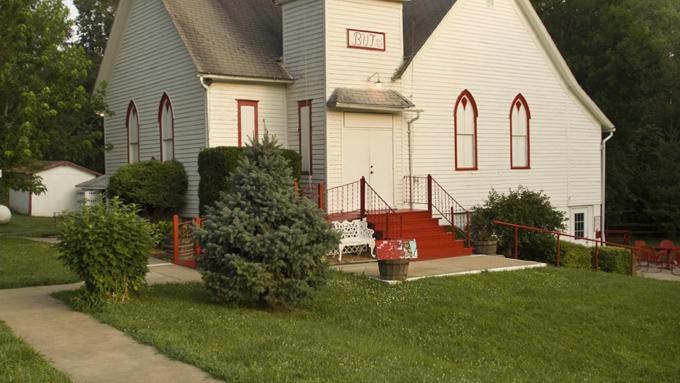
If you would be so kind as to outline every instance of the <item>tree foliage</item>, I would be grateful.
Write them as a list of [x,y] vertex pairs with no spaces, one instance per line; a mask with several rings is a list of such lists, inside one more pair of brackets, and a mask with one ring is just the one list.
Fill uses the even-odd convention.
[[262,141],[246,148],[230,178],[230,188],[214,206],[209,206],[199,238],[204,251],[199,261],[206,286],[216,300],[254,303],[275,306],[285,306],[294,305],[309,298],[317,287],[324,283],[326,275],[326,265],[322,258],[338,243],[337,234],[332,231],[322,212],[305,198],[299,198],[294,191],[290,165],[275,142],[266,134]]
[[[607,205],[610,222],[655,222],[669,232],[680,232],[679,210],[680,196],[677,192],[680,152],[676,149],[680,143],[680,0],[531,0],[580,83],[617,126],[616,136],[608,145]],[[671,206],[671,211],[662,211]]]
[[69,160],[102,170],[103,148],[103,137],[97,112],[104,111],[102,92],[89,93],[87,83],[92,67],[83,49],[67,42],[71,37],[72,23],[67,19],[68,11],[60,0],[5,0],[0,3],[0,169],[4,169],[7,175],[0,180],[0,186],[9,186],[30,189],[35,182],[29,182],[18,173],[7,174],[7,170],[28,165],[33,159],[54,160]]
[[76,19],[76,23],[78,32],[78,45],[82,47],[93,64],[95,70],[91,71],[88,82],[91,88],[93,87],[97,76],[97,70],[102,60],[108,39],[113,23],[119,0],[74,0],[74,4],[78,10],[78,15]]

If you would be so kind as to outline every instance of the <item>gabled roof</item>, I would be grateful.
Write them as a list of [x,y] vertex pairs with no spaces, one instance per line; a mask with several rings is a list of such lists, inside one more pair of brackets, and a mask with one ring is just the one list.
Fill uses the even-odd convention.
[[293,79],[278,61],[282,56],[282,18],[281,9],[270,0],[164,0],[165,5],[199,73],[273,79]]
[[29,166],[13,169],[14,172],[32,175],[38,174],[45,171],[59,167],[70,167],[95,176],[101,176],[101,173],[95,171],[76,164],[69,161],[33,161]]
[[400,77],[413,59],[437,27],[455,4],[456,0],[415,0],[417,1],[405,2],[403,6],[404,62],[395,75],[395,77]]

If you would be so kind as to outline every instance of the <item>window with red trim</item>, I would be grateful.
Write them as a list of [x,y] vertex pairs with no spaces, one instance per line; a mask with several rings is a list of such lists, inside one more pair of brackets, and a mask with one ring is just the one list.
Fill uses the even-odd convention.
[[477,124],[478,112],[477,105],[473,96],[468,90],[464,90],[459,96],[456,102],[454,110],[455,151],[455,166],[456,170],[478,170],[477,147]]
[[523,95],[520,94],[512,101],[509,119],[510,119],[510,133],[511,165],[512,169],[530,169],[530,127],[531,113],[527,102]]
[[302,174],[312,174],[313,165],[312,164],[312,100],[298,101],[298,121],[299,145],[302,162]]
[[161,161],[173,160],[175,156],[174,153],[174,117],[172,104],[170,99],[167,94],[164,94],[161,100],[159,111],[159,121],[161,144]]
[[257,142],[259,133],[258,120],[258,107],[259,101],[245,100],[238,100],[238,146],[241,147],[250,142]]
[[138,112],[134,101],[130,101],[127,112],[126,119],[126,124],[128,143],[128,163],[135,163],[140,161],[140,125]]

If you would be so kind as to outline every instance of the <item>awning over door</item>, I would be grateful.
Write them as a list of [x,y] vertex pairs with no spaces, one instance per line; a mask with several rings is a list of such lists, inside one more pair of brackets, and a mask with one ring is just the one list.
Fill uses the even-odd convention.
[[330,107],[347,110],[366,111],[378,111],[397,112],[416,107],[412,102],[398,92],[393,90],[363,89],[341,88],[336,88],[326,104]]

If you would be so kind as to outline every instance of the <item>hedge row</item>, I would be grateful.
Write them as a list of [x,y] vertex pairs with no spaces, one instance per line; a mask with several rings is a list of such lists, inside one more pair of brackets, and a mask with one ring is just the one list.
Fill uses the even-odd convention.
[[[566,241],[561,243],[561,265],[570,268],[592,270],[595,265],[595,248],[572,243]],[[600,247],[600,270],[603,271],[621,274],[631,274],[632,255],[630,251],[625,249],[614,247]]]
[[[200,214],[203,215],[206,207],[214,204],[219,198],[221,192],[229,190],[228,178],[235,169],[243,153],[243,148],[231,147],[217,147],[205,149],[199,154],[198,163],[200,179],[199,192]],[[295,150],[280,149],[282,154],[288,161],[291,167],[294,179],[299,180],[301,176],[301,157]]]

